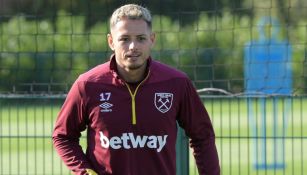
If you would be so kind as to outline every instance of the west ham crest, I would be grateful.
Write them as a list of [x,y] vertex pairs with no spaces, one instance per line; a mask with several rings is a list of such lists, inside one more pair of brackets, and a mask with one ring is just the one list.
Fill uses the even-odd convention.
[[171,93],[155,93],[155,97],[154,102],[155,106],[160,112],[165,113],[170,110],[170,109],[172,105],[173,98],[173,94]]

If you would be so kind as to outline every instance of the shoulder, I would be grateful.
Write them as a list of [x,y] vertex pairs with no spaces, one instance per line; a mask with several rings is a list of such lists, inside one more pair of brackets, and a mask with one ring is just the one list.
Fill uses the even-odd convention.
[[149,83],[154,84],[156,85],[153,87],[160,89],[158,88],[164,87],[161,89],[169,88],[174,90],[177,94],[181,94],[183,100],[184,99],[189,95],[186,96],[186,94],[196,93],[196,90],[190,78],[183,72],[177,69],[165,64],[161,63],[157,61],[153,61],[152,60],[150,72],[151,70],[151,75],[149,81]]
[[175,68],[160,62],[153,60],[151,63],[151,68],[150,70],[152,75],[157,79],[161,80],[178,79],[189,79],[187,75],[183,72]]
[[110,63],[108,60],[108,62],[98,65],[95,67],[82,74],[78,77],[77,81],[86,82],[102,82],[107,79],[111,79],[110,78],[112,75],[112,73],[110,69]]

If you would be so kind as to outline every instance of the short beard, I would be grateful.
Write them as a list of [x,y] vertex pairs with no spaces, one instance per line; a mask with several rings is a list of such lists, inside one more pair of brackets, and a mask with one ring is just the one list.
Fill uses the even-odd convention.
[[138,65],[130,65],[127,67],[131,70],[136,70],[141,68],[142,66],[147,64],[147,61],[145,61],[144,64]]

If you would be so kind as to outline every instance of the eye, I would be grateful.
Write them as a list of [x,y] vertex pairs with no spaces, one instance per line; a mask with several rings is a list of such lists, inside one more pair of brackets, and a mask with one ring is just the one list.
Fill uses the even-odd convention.
[[125,42],[129,41],[129,38],[127,37],[121,37],[123,38],[119,38],[119,41]]
[[142,36],[141,36],[137,38],[139,41],[146,41],[148,39],[146,37]]

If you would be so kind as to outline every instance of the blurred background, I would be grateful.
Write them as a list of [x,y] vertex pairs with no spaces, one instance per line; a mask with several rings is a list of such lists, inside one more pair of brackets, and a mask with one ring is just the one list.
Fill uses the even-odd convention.
[[[81,0],[77,1],[71,0],[66,1],[50,0],[39,1],[35,0],[0,0],[0,7],[0,92],[5,93],[65,93],[78,75],[94,66],[107,60],[110,52],[106,42],[106,35],[108,31],[108,19],[115,8],[125,3],[137,3],[149,8],[154,16],[154,30],[158,36],[156,45],[153,54],[155,58],[180,69],[186,72],[195,83],[198,88],[209,87],[220,88],[235,93],[244,92],[244,48],[246,43],[259,37],[258,22],[261,17],[268,16],[279,20],[279,28],[278,39],[288,41],[292,44],[293,52],[291,64],[294,79],[293,86],[293,94],[306,94],[306,34],[307,2],[300,0],[237,0],[233,1],[227,0],[193,0],[188,2],[179,0],[137,1],[96,0],[92,1]],[[268,27],[267,32],[270,36],[270,28]]]
[[[0,0],[0,174],[70,174],[54,152],[51,142],[51,132],[58,112],[71,85],[80,74],[108,60],[111,52],[107,44],[106,36],[109,31],[109,17],[115,8],[128,3],[137,3],[150,9],[153,16],[153,29],[157,36],[157,41],[152,53],[153,58],[185,72],[192,80],[207,108],[216,131],[217,143],[223,174],[305,174],[307,163],[306,153],[307,141],[307,112],[304,107],[307,103],[307,0],[176,0],[125,0],[121,1],[109,0]],[[177,156],[178,174],[198,174],[187,144],[187,139],[183,133],[179,133],[179,140],[184,146],[179,148]],[[85,144],[83,136],[80,141]]]

